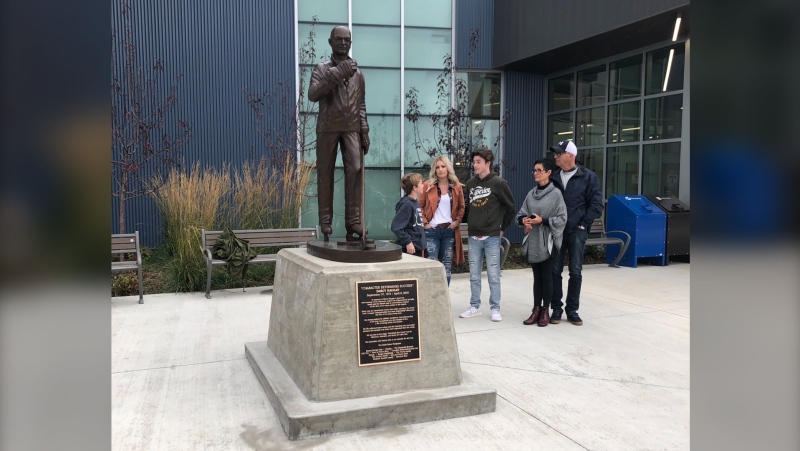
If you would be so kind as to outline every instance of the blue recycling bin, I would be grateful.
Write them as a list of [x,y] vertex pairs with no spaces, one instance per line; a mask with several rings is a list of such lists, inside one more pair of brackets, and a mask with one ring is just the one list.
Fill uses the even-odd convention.
[[[647,263],[665,266],[666,262],[666,215],[664,211],[644,196],[636,195],[615,195],[608,199],[606,224],[608,230],[620,230],[629,233],[631,237],[630,244],[619,263],[621,265],[636,268],[640,258],[648,258]],[[606,260],[610,265],[619,251],[619,245],[607,245]]]

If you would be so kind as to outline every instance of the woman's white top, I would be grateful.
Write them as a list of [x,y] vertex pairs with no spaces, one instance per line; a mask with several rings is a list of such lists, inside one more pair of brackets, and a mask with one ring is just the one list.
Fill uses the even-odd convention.
[[439,200],[439,203],[434,215],[430,222],[431,225],[435,227],[439,224],[448,223],[452,222],[451,209],[451,200],[450,196],[448,191],[448,193],[442,194]]

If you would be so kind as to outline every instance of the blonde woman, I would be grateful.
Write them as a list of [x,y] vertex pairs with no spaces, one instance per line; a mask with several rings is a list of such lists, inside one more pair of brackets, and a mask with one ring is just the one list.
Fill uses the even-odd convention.
[[441,261],[445,267],[448,287],[450,283],[452,263],[464,263],[465,260],[459,226],[465,211],[465,204],[462,186],[455,174],[450,160],[444,154],[434,158],[431,165],[430,178],[424,185],[423,193],[418,200],[421,207],[427,243],[427,252],[428,258]]

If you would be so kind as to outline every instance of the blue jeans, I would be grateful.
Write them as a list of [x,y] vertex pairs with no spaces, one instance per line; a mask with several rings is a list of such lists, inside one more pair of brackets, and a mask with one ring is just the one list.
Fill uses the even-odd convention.
[[427,258],[442,262],[445,268],[448,287],[451,280],[452,259],[453,259],[455,240],[455,231],[448,227],[444,228],[438,227],[434,227],[429,229],[425,229],[425,233],[427,242]]
[[489,301],[491,310],[500,309],[501,291],[501,285],[500,281],[501,273],[500,263],[501,251],[501,241],[499,236],[493,236],[489,237],[484,240],[479,240],[471,236],[468,239],[468,250],[470,270],[470,279],[471,295],[470,304],[472,307],[479,308],[481,303],[481,278],[484,256],[485,253],[489,289],[490,293]]
[[571,233],[565,233],[563,238],[561,250],[556,255],[553,271],[553,296],[551,302],[551,306],[554,310],[563,308],[561,299],[563,295],[562,275],[563,271],[565,252],[569,252],[569,260],[568,264],[569,278],[565,309],[567,313],[577,312],[579,308],[582,279],[582,264],[584,256],[585,244],[588,238],[588,229],[576,229]]

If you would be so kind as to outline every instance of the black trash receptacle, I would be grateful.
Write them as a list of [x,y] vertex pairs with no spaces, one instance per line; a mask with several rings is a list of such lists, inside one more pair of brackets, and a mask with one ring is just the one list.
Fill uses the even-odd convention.
[[668,263],[671,257],[681,257],[681,261],[687,261],[690,253],[690,211],[689,207],[676,198],[671,196],[646,196],[650,200],[666,213],[666,247],[665,251]]

